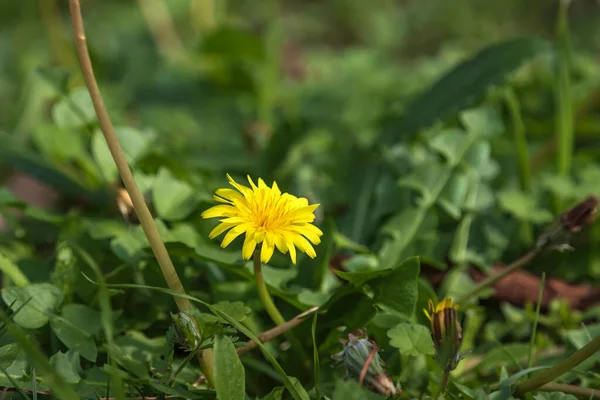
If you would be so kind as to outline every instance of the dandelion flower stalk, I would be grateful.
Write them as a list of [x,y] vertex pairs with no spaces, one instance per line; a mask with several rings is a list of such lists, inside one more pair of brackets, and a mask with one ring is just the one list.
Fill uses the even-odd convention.
[[254,252],[254,270],[256,285],[259,297],[272,321],[278,326],[284,324],[285,320],[274,303],[268,291],[262,272],[262,264],[260,254],[260,244]]

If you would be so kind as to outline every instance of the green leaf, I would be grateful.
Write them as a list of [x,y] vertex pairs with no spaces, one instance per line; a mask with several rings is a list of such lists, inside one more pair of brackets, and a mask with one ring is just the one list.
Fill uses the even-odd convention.
[[214,367],[215,387],[219,400],[245,400],[245,375],[244,368],[237,354],[234,346],[230,339],[226,336],[216,336],[214,346],[214,358],[215,362]]
[[[130,165],[134,164],[151,143],[152,138],[142,134],[141,132],[135,129],[127,127],[116,127],[115,130],[127,161]],[[103,134],[100,130],[96,130],[93,135],[91,145],[92,154],[104,178],[109,182],[114,181],[118,176],[118,171]]]
[[165,168],[161,168],[156,178],[152,191],[152,198],[158,215],[166,220],[181,220],[190,214],[196,208],[198,201],[198,197],[195,190],[186,183],[178,180]]
[[[213,307],[228,315],[237,321],[241,322],[245,320],[248,315],[252,312],[252,309],[246,306],[243,302],[239,301],[232,302],[224,301],[213,305]],[[203,318],[208,321],[214,321],[223,320],[216,316],[210,315],[204,315]]]
[[70,350],[65,353],[58,352],[50,358],[50,363],[58,374],[68,383],[76,384],[81,380],[81,371],[80,358],[78,353]]
[[[262,270],[265,282],[269,285],[281,290],[286,284],[297,276],[298,272],[297,268],[276,268],[266,265],[262,266]],[[247,269],[253,273],[253,266],[249,264],[246,264]]]
[[395,267],[381,270],[365,272],[351,272],[335,271],[337,275],[347,280],[357,287],[360,287],[367,283],[373,289],[375,302],[389,307],[395,311],[406,316],[413,316],[418,298],[418,278],[420,271],[420,262],[418,257],[412,257]]
[[92,335],[97,334],[101,327],[100,313],[96,310],[83,305],[75,304],[70,304],[63,307],[62,314],[62,318],[53,318],[51,321],[51,328],[57,336],[69,349],[77,352],[90,361],[95,362],[97,355],[97,347]]
[[14,317],[14,322],[26,329],[36,329],[42,327],[49,321],[49,317],[61,303],[63,299],[63,293],[61,289],[54,285],[47,283],[35,283],[22,288],[14,287],[3,288],[1,293],[3,301],[15,311],[21,307],[31,298],[31,299]]
[[43,124],[37,126],[33,133],[32,138],[37,147],[42,154],[48,157],[59,160],[74,159],[85,156],[85,152],[82,137],[77,131],[59,127],[52,125]]
[[518,38],[501,43],[486,48],[472,58],[460,64],[442,77],[429,89],[415,99],[406,109],[395,132],[410,133],[429,126],[437,120],[443,120],[454,113],[467,107],[481,97],[491,85],[499,84],[504,80],[505,76],[516,69],[528,60],[550,48],[547,42],[536,38]]
[[15,361],[20,351],[18,344],[14,343],[11,343],[0,347],[0,368],[7,369]]
[[68,97],[59,101],[52,109],[52,117],[57,126],[61,128],[78,128],[97,121],[95,110],[90,96],[88,90],[84,87],[79,87],[72,90]]
[[539,224],[547,223],[552,221],[553,217],[551,212],[547,210],[538,208],[535,200],[531,195],[515,190],[506,190],[498,194],[498,200],[500,208],[511,214],[517,219],[523,221],[528,221]]
[[447,162],[451,166],[456,166],[461,160],[463,149],[467,144],[468,140],[467,133],[459,129],[446,129],[435,135],[429,142],[429,146],[443,155]]
[[356,292],[344,294],[331,302],[326,308],[328,312],[320,318],[320,325],[323,327],[337,328],[339,326],[346,326],[348,331],[352,331],[356,329],[362,329],[376,316],[377,310],[372,300],[362,293]]
[[391,339],[390,344],[399,349],[402,355],[418,356],[422,354],[427,355],[431,355],[435,354],[435,351],[431,337],[431,332],[425,326],[418,324],[414,324],[402,323],[387,331],[387,336]]

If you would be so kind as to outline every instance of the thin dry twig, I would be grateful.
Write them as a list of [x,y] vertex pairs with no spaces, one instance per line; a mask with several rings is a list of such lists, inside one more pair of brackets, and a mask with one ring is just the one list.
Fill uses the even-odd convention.
[[358,385],[361,386],[363,382],[369,368],[371,364],[378,349],[378,347],[376,343],[372,341],[371,342],[373,346],[373,347],[361,371],[359,378]]

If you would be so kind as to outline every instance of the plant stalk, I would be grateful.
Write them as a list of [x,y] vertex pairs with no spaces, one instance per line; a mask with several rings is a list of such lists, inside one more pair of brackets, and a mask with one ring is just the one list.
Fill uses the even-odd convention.
[[[130,196],[134,209],[168,286],[174,292],[185,294],[185,290],[159,233],[153,218],[137,185],[130,169],[103,101],[94,73],[93,68],[89,54],[79,0],[70,0],[69,2],[74,35],[81,68],[85,83],[88,90],[102,131],[123,182]],[[212,350],[203,352],[199,359],[202,368],[210,385],[214,387],[214,376],[212,372]],[[191,311],[192,307],[191,302],[186,298],[179,296],[173,296],[175,303],[181,312]]]
[[271,320],[277,325],[281,325],[286,322],[274,303],[269,293],[263,276],[260,255],[261,246],[259,245],[255,250],[253,259],[254,263],[254,272],[258,294]]
[[574,368],[582,362],[600,351],[600,337],[596,337],[586,345],[574,353],[551,368],[537,375],[518,384],[515,389],[515,394],[520,395],[539,388],[547,384]]
[[[152,216],[136,183],[130,169],[103,101],[94,73],[88,51],[79,0],[69,0],[70,7],[76,45],[79,57],[82,73],[96,112],[101,129],[124,184],[131,198],[134,209],[155,256],[159,264],[164,277],[170,289],[180,293],[186,293],[158,231]],[[189,300],[182,297],[175,297],[174,299],[180,311],[187,311],[191,309],[191,304]]]
[[475,296],[485,289],[492,286],[501,279],[515,272],[527,264],[540,253],[540,249],[534,248],[527,253],[499,272],[488,277],[479,283],[470,291],[456,300],[456,304],[464,304],[474,296]]

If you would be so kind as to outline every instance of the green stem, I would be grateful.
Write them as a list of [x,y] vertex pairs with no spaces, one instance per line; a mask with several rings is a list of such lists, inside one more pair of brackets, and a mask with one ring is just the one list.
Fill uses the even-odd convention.
[[537,375],[518,384],[515,389],[515,395],[521,395],[527,392],[535,390],[545,385],[569,371],[590,357],[596,354],[600,349],[600,337],[596,337],[586,345],[574,353],[551,368]]
[[173,374],[170,379],[168,383],[168,386],[172,386],[174,383],[176,378],[191,359],[195,356],[197,352],[195,351],[191,351],[190,353],[184,360]]
[[440,387],[438,395],[436,398],[440,396],[441,395],[445,395],[449,381],[450,375],[450,371],[446,370],[444,370]]
[[535,318],[534,323],[532,329],[532,334],[531,334],[529,351],[528,360],[528,369],[532,368],[533,364],[533,356],[535,345],[535,340],[537,332],[537,328],[541,307],[546,276],[545,271],[542,275],[538,297]]
[[527,264],[541,252],[537,249],[533,249],[499,272],[488,277],[479,283],[470,291],[456,300],[456,304],[464,304],[473,297],[475,296],[485,289],[492,286],[501,279],[515,272]]
[[281,325],[285,323],[285,320],[274,303],[268,291],[262,272],[262,265],[260,257],[260,252],[261,248],[259,244],[254,253],[254,273],[259,297],[272,321],[277,325]]
[[[558,141],[557,151],[558,149],[557,166],[558,174],[562,176],[568,176],[571,168],[574,138],[573,119],[573,114],[571,97],[570,70],[570,49],[567,10],[570,0],[561,0],[560,4],[556,30],[558,49],[557,53],[558,57],[558,66],[556,86],[556,102],[557,106],[556,119],[556,125]],[[560,199],[556,198],[556,208],[557,212],[562,209]]]
[[[521,190],[526,193],[530,192],[531,186],[530,158],[527,140],[519,102],[517,97],[511,88],[507,88],[504,92],[504,97],[511,121],[511,126],[513,133],[513,138],[517,152],[517,159],[519,170],[520,182]],[[524,221],[520,227],[520,234],[525,243],[531,243],[533,239],[533,231],[531,223]]]

